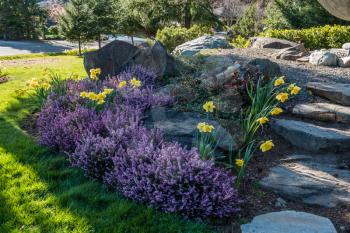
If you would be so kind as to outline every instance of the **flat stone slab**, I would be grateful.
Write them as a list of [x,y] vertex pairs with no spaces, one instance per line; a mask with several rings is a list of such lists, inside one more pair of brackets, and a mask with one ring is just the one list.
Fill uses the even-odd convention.
[[350,84],[338,83],[329,84],[325,83],[315,82],[310,82],[307,84],[307,88],[314,94],[318,96],[326,98],[334,102],[344,105],[350,106]]
[[215,136],[217,147],[225,151],[238,149],[240,144],[239,142],[242,135],[239,133],[242,131],[237,128],[237,135],[232,135],[218,122],[214,120],[209,119],[205,116],[196,113],[188,112],[179,112],[173,109],[165,107],[157,107],[150,110],[146,116],[145,121],[145,126],[150,129],[154,129],[155,128],[161,130],[164,134],[166,141],[177,142],[181,144],[190,148],[196,146],[196,135],[198,131],[197,126],[198,123],[203,122],[209,123],[215,127],[213,134]]
[[314,204],[330,208],[335,207],[340,203],[350,204],[350,173],[349,166],[344,161],[350,162],[350,155],[342,155],[331,154],[327,155],[295,155],[281,161],[281,164],[271,169],[269,175],[260,181],[261,186],[266,189],[274,192],[279,195],[295,200],[300,200],[305,203],[310,204]]
[[350,123],[350,107],[347,107],[339,105],[326,103],[311,103],[307,104],[302,104],[296,105],[293,109],[293,114],[303,117],[311,119],[313,119],[325,121],[329,121],[346,123]]
[[277,134],[281,136],[293,145],[300,148],[313,152],[328,151],[334,152],[345,151],[350,149],[350,130],[345,131],[333,128],[329,128],[323,127],[308,123],[300,121],[289,120],[281,119],[276,119],[271,122],[271,127]]
[[337,233],[336,229],[330,220],[326,218],[304,212],[286,211],[280,212],[275,212],[262,215],[255,217],[250,224],[246,224],[241,226],[242,233],[306,233]]

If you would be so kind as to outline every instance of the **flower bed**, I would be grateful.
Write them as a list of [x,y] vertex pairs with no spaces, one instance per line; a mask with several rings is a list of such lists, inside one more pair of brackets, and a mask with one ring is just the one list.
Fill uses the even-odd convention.
[[[105,182],[108,186],[127,197],[167,212],[178,213],[185,216],[207,218],[222,218],[231,216],[238,211],[239,200],[237,191],[234,187],[235,177],[228,172],[216,166],[212,160],[202,160],[196,149],[188,150],[175,143],[164,142],[162,133],[156,130],[149,130],[144,127],[142,120],[144,111],[154,106],[165,105],[172,101],[170,97],[161,97],[154,95],[153,88],[156,76],[151,72],[139,66],[127,70],[114,78],[99,81],[99,69],[91,71],[91,78],[78,81],[64,81],[51,83],[43,88],[48,94],[40,113],[38,124],[42,144],[67,153],[73,166],[82,168],[87,176]],[[41,91],[39,83],[34,81],[30,85]]]

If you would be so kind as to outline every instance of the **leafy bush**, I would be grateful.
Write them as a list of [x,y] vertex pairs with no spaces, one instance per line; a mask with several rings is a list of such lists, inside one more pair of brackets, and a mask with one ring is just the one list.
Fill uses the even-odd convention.
[[237,48],[248,48],[251,44],[251,40],[245,38],[240,35],[239,35],[232,41],[232,45]]
[[[79,50],[77,49],[74,49],[70,50],[65,50],[64,53],[65,55],[70,56],[79,56]],[[85,48],[83,49],[82,50],[82,54],[87,52],[96,51],[96,49],[89,49]]]
[[[237,191],[233,186],[235,178],[227,172],[216,167],[213,161],[203,161],[196,149],[188,150],[176,144],[164,143],[162,134],[156,130],[149,130],[144,127],[142,121],[144,111],[150,107],[168,103],[172,98],[156,96],[153,91],[155,75],[151,72],[141,67],[136,67],[127,70],[116,77],[104,81],[88,79],[68,82],[66,94],[51,93],[40,114],[38,121],[38,125],[42,143],[53,148],[62,150],[67,152],[72,164],[83,169],[86,175],[96,179],[102,180],[112,188],[129,198],[152,206],[167,212],[175,212],[186,216],[207,218],[216,217],[227,217],[237,212],[239,203]],[[82,92],[99,92],[107,88],[113,88],[114,97],[103,105],[104,109],[100,111],[88,105],[88,101],[81,96]],[[143,85],[135,87],[131,81],[139,81]]]
[[315,27],[307,29],[295,30],[297,29],[275,30],[268,30],[260,35],[262,36],[283,39],[284,39],[300,43],[304,43],[305,47],[309,49],[332,48],[338,48],[342,47],[342,45],[350,40],[350,26],[341,26],[337,25],[333,26],[327,25],[322,27]]
[[172,27],[166,27],[158,31],[156,35],[156,39],[160,41],[169,51],[173,51],[177,46],[206,34],[212,34],[212,31],[210,27],[205,26],[195,25],[189,29],[182,27],[170,26]]
[[329,13],[322,7],[318,1],[312,0],[274,0],[270,1],[266,8],[265,17],[263,21],[264,26],[270,29],[295,29],[308,28],[317,26],[321,26],[329,24],[347,24],[347,22],[339,19]]
[[247,38],[248,37],[254,36],[260,33],[262,29],[262,25],[259,19],[258,20],[257,4],[252,4],[245,12],[242,17],[238,20],[236,24],[229,28],[233,31],[234,35],[240,35]]

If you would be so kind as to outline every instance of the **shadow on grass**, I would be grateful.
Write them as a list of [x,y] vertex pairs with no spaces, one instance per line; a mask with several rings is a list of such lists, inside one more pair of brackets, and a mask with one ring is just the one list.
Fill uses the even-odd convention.
[[160,213],[145,206],[125,199],[115,193],[109,191],[101,184],[84,177],[83,173],[78,169],[70,167],[69,163],[64,155],[54,153],[40,146],[24,131],[18,126],[35,107],[30,99],[20,98],[7,108],[6,112],[0,113],[0,178],[2,190],[0,190],[1,211],[0,218],[0,230],[19,230],[25,232],[122,232],[130,233],[147,232],[212,232],[205,224],[197,222],[184,220],[174,215]]

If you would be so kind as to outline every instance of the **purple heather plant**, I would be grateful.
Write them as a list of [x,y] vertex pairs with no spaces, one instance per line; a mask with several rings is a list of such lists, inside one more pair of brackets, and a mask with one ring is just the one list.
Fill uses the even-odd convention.
[[41,111],[37,123],[41,139],[41,143],[51,148],[67,152],[74,152],[77,144],[81,139],[82,135],[88,130],[96,135],[103,131],[103,125],[100,118],[94,110],[81,107],[76,107],[72,109],[69,109],[70,105],[64,101],[60,102],[65,97],[59,97],[59,100],[49,100],[45,105]]
[[237,190],[233,187],[234,179],[230,174],[216,167],[212,161],[203,161],[196,150],[188,150],[183,148],[177,144],[167,144],[155,145],[145,134],[142,139],[131,143],[131,146],[124,150],[118,150],[113,158],[114,167],[112,172],[108,173],[105,178],[106,183],[127,197],[140,202],[149,204],[154,207],[166,212],[177,213],[190,217],[213,218],[221,218],[230,216],[238,211],[238,206],[239,202]]
[[[175,143],[165,143],[160,131],[146,129],[142,121],[144,112],[147,108],[168,103],[173,100],[169,97],[159,97],[154,94],[153,87],[155,80],[155,75],[146,69],[138,66],[127,70],[116,77],[104,81],[94,82],[90,80],[69,81],[66,96],[60,96],[53,93],[49,97],[40,114],[38,124],[42,144],[50,147],[68,152],[72,165],[83,169],[86,175],[96,179],[102,180],[112,188],[129,198],[147,204],[164,211],[192,217],[211,218],[219,218],[228,217],[237,212],[239,201],[237,191],[233,186],[235,179],[231,174],[215,166],[214,161],[202,161],[196,149],[188,150]],[[128,80],[136,78],[142,81],[143,86],[135,89],[130,88],[121,94],[115,94],[113,101],[105,105],[103,111],[98,111],[86,105],[86,101],[80,97],[80,92],[85,91],[99,92],[105,88],[115,88],[119,80]]]

